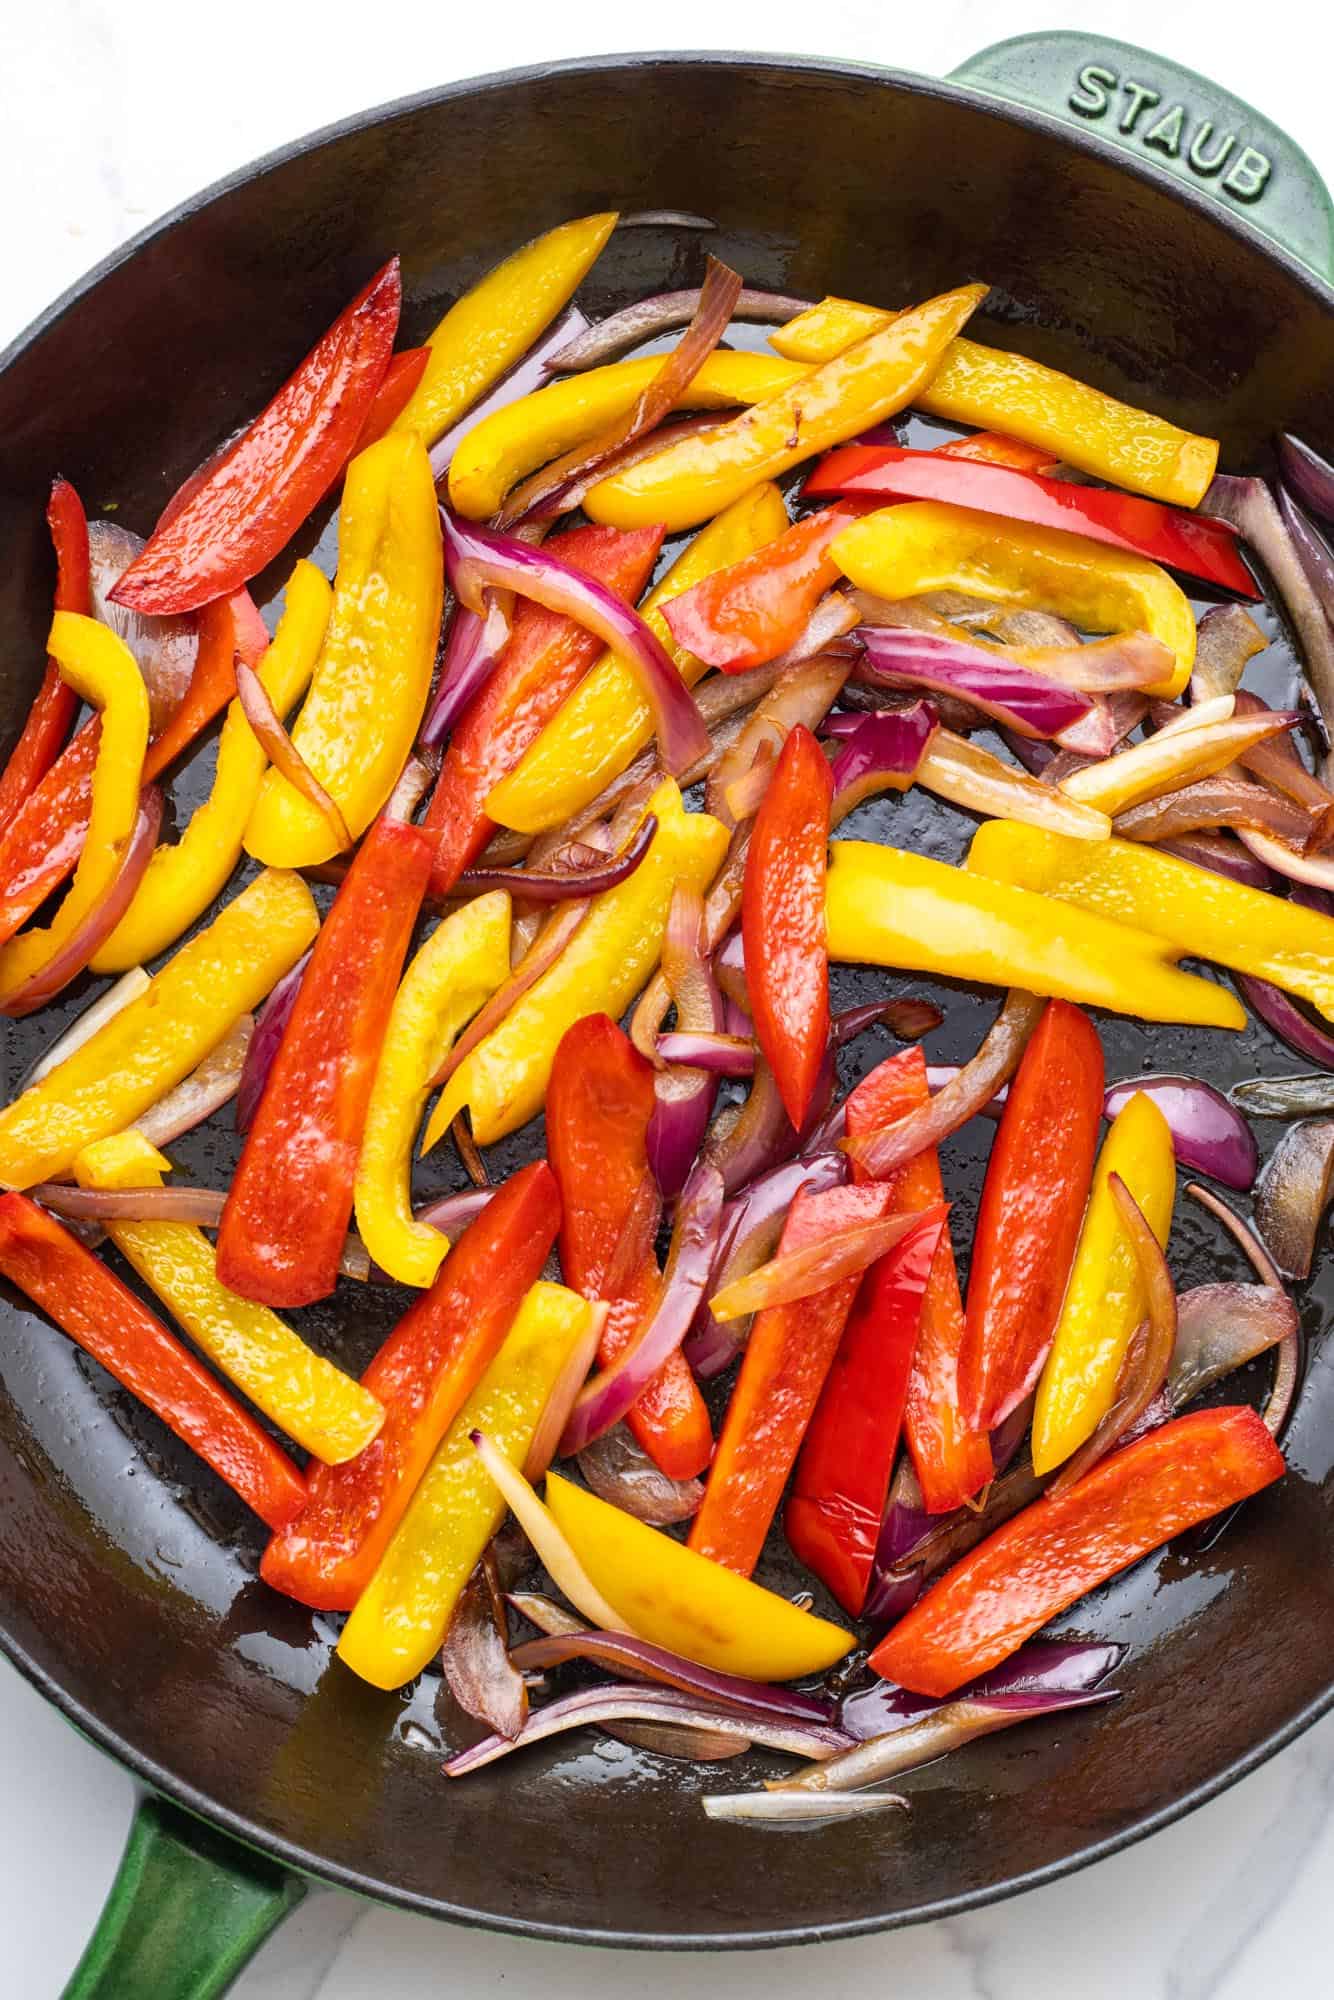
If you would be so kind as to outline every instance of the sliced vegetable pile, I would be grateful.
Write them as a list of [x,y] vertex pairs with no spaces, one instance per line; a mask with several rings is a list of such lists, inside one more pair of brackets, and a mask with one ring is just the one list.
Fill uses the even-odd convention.
[[[1104,1700],[1121,1648],[1037,1637],[1085,1593],[1276,1480],[1302,1359],[1289,1282],[1310,1276],[1334,1168],[1334,793],[1304,751],[1334,728],[1334,553],[1305,509],[1334,521],[1334,470],[1296,438],[1280,440],[1281,486],[1216,473],[1217,444],[970,335],[980,283],[896,311],[755,292],[713,258],[697,291],[662,293],[593,326],[570,301],[619,222],[603,213],[528,243],[455,303],[422,346],[400,350],[398,261],[375,274],[256,419],[185,482],[146,540],[86,514],[63,477],[49,499],[57,578],[45,677],[0,781],[0,1010],[30,1015],[90,974],[113,976],[0,1112],[0,1272],[180,1435],[272,1530],[260,1573],[275,1590],[344,1620],[337,1667],[392,1691],[439,1658],[456,1699],[488,1732],[446,1765],[453,1778],[568,1729],[595,1725],[658,1753],[720,1761],[754,1745],[802,1760],[796,1774],[703,1801],[713,1818],[787,1823],[904,1805],[887,1782],[991,1730]],[[1107,1077],[1094,1010],[1234,1032],[1250,1009],[1321,1074],[1258,1079],[1227,1098],[1192,1076]],[[831,961],[996,989],[976,1054],[951,1069],[924,1058],[937,1007],[901,995],[838,1011]],[[1257,1280],[1177,1291],[1166,1257],[1181,1167],[1255,1199],[1255,1230],[1207,1187],[1187,1188],[1242,1245]],[[411,1287],[404,1314],[356,1382],[284,1319],[343,1282]],[[963,865],[892,843],[864,802],[918,787],[975,819]],[[1273,709],[1240,681],[1263,648],[1260,577],[1299,636],[1311,708]],[[245,1145],[226,1189],[170,1183],[172,1142],[232,1104]],[[337,574],[296,558],[271,637],[248,588],[336,493]],[[979,1114],[996,1125],[971,1244],[951,1211],[951,1137]],[[171,843],[162,838],[164,787],[221,716],[211,789]],[[474,1187],[414,1203],[413,1156],[450,1138]],[[763,1581],[775,1529],[839,1615],[823,1617]],[[1276,1357],[1266,1408],[1199,1398],[1267,1350]],[[532,1162],[494,1187],[484,1151],[544,1112]],[[841,1095],[838,1052],[875,1029],[904,1044]],[[1294,1120],[1262,1170],[1246,1113]],[[721,345],[740,321],[771,327],[767,350]]]

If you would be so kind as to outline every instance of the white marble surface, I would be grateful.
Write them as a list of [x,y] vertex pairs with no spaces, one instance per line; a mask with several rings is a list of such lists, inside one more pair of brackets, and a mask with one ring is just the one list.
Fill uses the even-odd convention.
[[[418,0],[328,0],[318,9],[262,0],[183,8],[173,0],[10,0],[0,6],[0,184],[5,188],[0,345],[100,256],[179,199],[272,146],[333,118],[442,80],[560,56],[657,45],[806,50],[939,73],[1000,36],[1046,25],[1095,27],[1201,67],[1278,118],[1334,181],[1326,57],[1334,46],[1327,8],[1307,0],[1272,0],[1262,15],[1235,0],[1120,0],[1120,5],[954,0],[912,9],[879,1],[677,0],[665,16],[595,0],[474,9]],[[1326,1904],[1334,1868],[1334,1716],[1253,1776],[1179,1826],[1073,1879],[989,1910],[891,1937],[792,1951],[686,1960],[531,1944],[452,1929],[321,1894],[265,1949],[236,1989],[243,2000],[423,2000],[447,1990],[465,2000],[495,1992],[662,1997],[705,1984],[716,2000],[793,2000],[814,1981],[833,2000],[891,1987],[927,2000],[1184,2000],[1303,2000],[1330,1992]],[[4,1804],[0,1811],[0,1989],[14,2000],[51,2000],[74,1964],[112,1877],[132,1805],[131,1782],[71,1731],[0,1663]]]

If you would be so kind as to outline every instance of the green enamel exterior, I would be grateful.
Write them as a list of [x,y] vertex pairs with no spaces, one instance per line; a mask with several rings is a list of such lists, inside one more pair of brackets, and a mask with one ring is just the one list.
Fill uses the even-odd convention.
[[985,94],[1045,112],[1118,147],[1213,198],[1327,280],[1334,276],[1334,205],[1313,162],[1274,123],[1236,97],[1183,66],[1123,42],[1072,30],[1029,34],[993,45],[954,70],[950,79]]
[[90,1943],[64,1992],[64,2000],[218,2000],[276,1925],[304,1897],[305,1883],[160,1799],[146,1799],[139,1806],[115,1882]]

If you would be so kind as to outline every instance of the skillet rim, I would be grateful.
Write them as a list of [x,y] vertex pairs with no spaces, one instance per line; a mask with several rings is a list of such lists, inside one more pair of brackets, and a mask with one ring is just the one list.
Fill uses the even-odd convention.
[[[0,1651],[31,1686],[86,1738],[153,1790],[244,1846],[311,1880],[417,1914],[528,1939],[641,1950],[701,1951],[775,1948],[875,1934],[965,1913],[1065,1878],[1177,1822],[1251,1773],[1334,1709],[1334,1668],[1323,1693],[1232,1763],[1165,1807],[1052,1863],[990,1886],[944,1896],[911,1909],[765,1930],[660,1933],[562,1924],[463,1906],[374,1879],[267,1831],[230,1807],[222,1806],[127,1743],[24,1650],[0,1615]],[[1328,280],[1241,214],[1091,131],[1075,128],[1052,113],[989,95],[975,86],[857,61],[758,51],[658,50],[571,58],[487,72],[379,103],[276,147],[183,200],[111,251],[34,318],[0,353],[1,374],[109,275],[152,243],[226,194],[334,141],[371,129],[398,116],[561,74],[602,75],[637,67],[767,68],[857,86],[886,84],[907,94],[954,104],[1063,142],[1166,195],[1273,263],[1334,317],[1334,273]]]

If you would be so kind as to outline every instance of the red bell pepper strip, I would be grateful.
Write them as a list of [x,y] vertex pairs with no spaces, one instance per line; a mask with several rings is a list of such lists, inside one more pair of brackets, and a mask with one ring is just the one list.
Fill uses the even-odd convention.
[[940,1698],[995,1667],[1051,1618],[1179,1533],[1256,1493],[1284,1474],[1284,1459],[1258,1415],[1248,1405],[1207,1409],[1181,1416],[1114,1452],[1057,1499],[1043,1496],[982,1542],[916,1604],[872,1653],[869,1664],[878,1674],[914,1692]]
[[[556,1052],[545,1101],[548,1157],[560,1188],[562,1207],[560,1254],[564,1280],[587,1299],[610,1298],[610,1308],[600,1341],[599,1358],[606,1368],[628,1348],[657,1297],[660,1281],[654,1246],[662,1206],[647,1156],[645,1136],[655,1108],[654,1070],[607,1014],[586,1015],[566,1032]],[[702,1471],[712,1456],[713,1438],[708,1412],[683,1355],[678,1351],[666,1362],[631,1409],[626,1420],[635,1438],[669,1477],[687,1480]]]
[[[796,1302],[764,1308],[755,1315],[739,1373],[727,1409],[701,1507],[690,1529],[689,1547],[746,1577],[758,1560],[786,1482],[832,1364],[862,1278],[859,1273]],[[779,1255],[818,1244],[832,1231],[877,1220],[893,1209],[893,1190],[888,1186],[843,1187],[797,1196],[783,1226]]]
[[[0,835],[0,943],[7,941],[73,870],[82,850],[90,813],[92,780],[100,739],[100,721],[95,716],[78,732]],[[255,666],[268,644],[268,633],[247,591],[206,607],[199,617],[199,644],[191,680],[176,711],[148,747],[144,765],[145,784],[160,775],[232,699],[236,691],[234,663],[236,653]]]
[[706,577],[662,608],[675,641],[705,663],[734,674],[775,659],[798,640],[819,599],[837,582],[841,572],[828,556],[829,545],[866,507],[845,503],[808,516],[752,555]]
[[1089,1194],[1102,1114],[1104,1063],[1100,1039],[1088,1016],[1068,1001],[1049,1001],[1012,1082],[988,1164],[973,1243],[964,1338],[959,1357],[959,1403],[965,1419],[975,1429],[989,1433],[1009,1415],[1034,1386],[1055,1332]]
[[[904,1418],[905,1433],[927,1512],[952,1511],[987,1484],[993,1472],[988,1436],[968,1426],[959,1411],[957,1388],[958,1359],[966,1326],[949,1230],[943,1233],[924,1295],[919,1336],[911,1367]],[[888,1059],[859,1084],[846,1101],[847,1129],[851,1137],[890,1125],[929,1098],[925,1058],[916,1045]],[[942,1201],[942,1184],[937,1152],[932,1148],[900,1166],[887,1181],[896,1208],[927,1209]],[[864,1171],[854,1164],[854,1178],[861,1179]]]
[[342,313],[267,406],[158,528],[110,593],[115,602],[151,616],[188,612],[236,591],[282,550],[346,465],[387,368],[398,323],[401,295],[398,259],[393,258]]
[[919,1336],[924,1295],[947,1221],[943,1214],[937,1219],[928,1217],[865,1274],[801,1450],[784,1517],[786,1537],[797,1558],[821,1578],[850,1616],[859,1617],[864,1605],[901,1430],[911,1367]]
[[[43,679],[21,734],[0,777],[0,833],[8,826],[55,760],[66,737],[79,702],[74,690],[65,683],[54,661],[48,660]],[[80,499],[70,482],[58,477],[53,484],[46,514],[58,565],[53,608],[88,615],[90,610],[90,562],[87,520]]]
[[353,1203],[356,1165],[376,1064],[408,947],[429,876],[432,845],[420,828],[384,817],[375,823],[355,856],[320,932],[256,1111],[224,1208],[216,1241],[219,1280],[242,1296],[276,1307],[305,1305],[333,1291]]
[[788,735],[755,821],[746,857],[742,901],[742,930],[753,1018],[760,1049],[771,1068],[787,1115],[796,1131],[802,1130],[825,1055],[829,1031],[828,962],[824,905],[832,784],[829,764],[810,730],[800,723]]
[[304,1507],[297,1518],[271,1541],[261,1563],[261,1576],[273,1587],[317,1609],[350,1610],[370,1580],[445,1432],[494,1358],[529,1288],[538,1279],[555,1239],[560,1217],[559,1192],[545,1162],[534,1162],[506,1183],[448,1253],[430,1288],[415,1299],[360,1378],[385,1408],[385,1424],[359,1455],[335,1467],[311,1461]]
[[282,1528],[304,1505],[305,1484],[295,1464],[184,1344],[178,1340],[125,1284],[54,1218],[21,1193],[0,1195],[0,1271],[198,1454],[271,1528]]
[[1079,485],[1000,465],[887,445],[869,446],[848,445],[831,452],[812,472],[803,490],[804,500],[833,495],[876,496],[886,500],[933,500],[1073,534],[1140,555],[1208,581],[1252,600],[1262,595],[1238,553],[1236,530],[1220,519],[1111,489]]
[[431,351],[429,347],[402,350],[393,355],[368,410],[361,431],[348,455],[348,462],[387,433],[410,401],[429,363]]
[[[491,790],[517,766],[530,744],[604,651],[604,642],[575,621],[525,600],[516,609],[511,637],[493,673],[468,706],[454,731],[423,824],[438,840],[431,887],[435,896],[448,895],[459,875],[484,848],[496,826],[482,808]],[[633,604],[647,582],[662,544],[663,529],[655,527],[630,531],[588,525],[567,532],[549,544],[554,554]]]
[[1046,471],[1061,462],[1048,449],[1011,438],[1000,433],[983,431],[952,439],[933,449],[934,455],[1002,465],[1023,471]]

